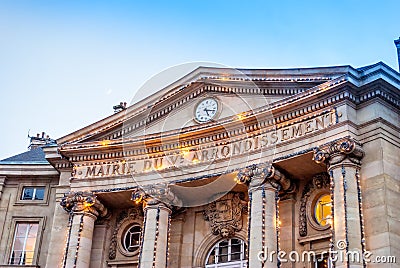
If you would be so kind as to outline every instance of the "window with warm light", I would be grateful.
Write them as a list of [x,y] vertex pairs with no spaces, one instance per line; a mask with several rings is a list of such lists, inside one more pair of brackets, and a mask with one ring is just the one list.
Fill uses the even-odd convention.
[[324,194],[317,200],[315,204],[315,208],[314,212],[315,218],[319,225],[324,226],[328,226],[326,225],[331,224],[332,215],[331,210],[332,202],[331,198],[329,194]]
[[128,228],[122,237],[122,244],[124,249],[128,252],[137,252],[140,246],[140,241],[142,228],[138,225],[134,224]]
[[212,249],[208,254],[205,267],[208,268],[220,268],[224,267],[241,268],[247,268],[246,249],[246,245],[244,241],[240,239],[236,238],[232,238],[218,242]]
[[315,260],[314,261],[314,268],[331,268],[333,267],[331,259],[330,259],[328,254],[325,254],[317,256]]
[[35,249],[37,237],[39,224],[37,223],[17,223],[16,225],[12,247],[9,260],[9,264],[14,265],[32,265],[34,259]]

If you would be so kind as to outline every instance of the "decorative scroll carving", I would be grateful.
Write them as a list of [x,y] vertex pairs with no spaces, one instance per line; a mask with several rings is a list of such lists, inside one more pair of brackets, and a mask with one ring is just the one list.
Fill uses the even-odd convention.
[[305,185],[305,186],[302,193],[300,206],[299,227],[299,234],[303,237],[307,235],[307,205],[308,199],[313,191],[318,189],[322,189],[329,188],[330,180],[330,179],[327,173],[322,173],[315,175],[311,181]]
[[251,182],[255,185],[261,185],[268,178],[272,175],[272,165],[270,165],[266,163],[261,163],[263,164],[254,164],[243,169],[239,171],[238,175],[237,173],[237,178],[239,182],[244,184],[248,184]]
[[247,213],[247,203],[244,199],[244,193],[239,193],[231,192],[226,195],[220,199],[209,204],[206,209],[203,213],[205,220],[210,222],[210,226],[213,234],[216,235],[220,235],[224,238],[233,236],[236,232],[241,230],[243,225],[242,217],[242,213]]
[[143,213],[142,209],[136,206],[122,211],[117,217],[116,223],[113,234],[111,238],[111,241],[109,249],[109,259],[112,260],[116,258],[117,238],[118,233],[121,227],[125,222],[130,220],[133,219],[141,218],[143,217]]
[[249,184],[250,187],[256,187],[261,185],[265,183],[265,182],[269,182],[274,188],[282,190],[285,192],[294,192],[296,188],[295,184],[282,173],[275,168],[275,167],[270,164],[266,163],[259,164],[255,164],[250,166],[243,169],[237,174],[237,178],[238,182],[245,184]]
[[108,213],[107,209],[97,198],[92,192],[85,191],[81,191],[75,192],[71,191],[64,194],[64,196],[60,202],[60,204],[66,211],[70,213],[83,212],[89,213],[93,215],[97,218],[98,216],[105,217]]
[[313,160],[318,163],[326,163],[330,166],[337,164],[347,159],[352,163],[357,165],[361,165],[361,160],[365,154],[361,146],[357,141],[350,137],[346,137],[339,139],[329,143],[321,146],[316,150],[314,152]]
[[131,198],[134,202],[138,204],[143,202],[144,205],[153,205],[157,204],[161,202],[167,206],[171,207],[173,206],[178,207],[182,206],[181,200],[175,195],[167,184],[158,184],[156,185],[151,185],[135,190],[132,194],[132,198]]

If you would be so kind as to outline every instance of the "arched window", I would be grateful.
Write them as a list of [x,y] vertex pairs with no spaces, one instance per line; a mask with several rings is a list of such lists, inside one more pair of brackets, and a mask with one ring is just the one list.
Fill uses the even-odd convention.
[[243,240],[236,238],[232,238],[230,239],[222,240],[214,245],[214,246],[208,254],[205,267],[208,268],[247,268],[246,249],[246,244]]
[[125,232],[122,238],[122,244],[125,251],[130,252],[136,252],[139,248],[140,244],[141,232],[141,228],[139,225],[135,224],[131,226],[125,231]]

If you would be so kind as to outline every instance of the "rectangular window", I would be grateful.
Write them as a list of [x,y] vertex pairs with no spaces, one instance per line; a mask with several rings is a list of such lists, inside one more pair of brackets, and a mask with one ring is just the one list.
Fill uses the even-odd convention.
[[44,200],[45,188],[46,187],[24,187],[22,193],[21,199],[24,200]]
[[39,223],[17,223],[16,225],[12,247],[10,256],[9,260],[9,264],[20,265],[32,265],[33,263],[36,241],[39,227]]

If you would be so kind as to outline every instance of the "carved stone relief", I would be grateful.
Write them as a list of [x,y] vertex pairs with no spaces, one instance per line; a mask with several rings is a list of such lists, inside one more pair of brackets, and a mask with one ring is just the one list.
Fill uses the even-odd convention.
[[302,192],[300,207],[299,224],[299,233],[301,237],[303,237],[307,235],[307,204],[310,196],[315,190],[328,189],[329,189],[330,181],[329,175],[326,173],[321,173],[316,175],[315,175],[311,181],[306,184]]
[[244,193],[239,193],[231,192],[226,195],[218,200],[213,202],[208,205],[204,212],[204,219],[210,222],[210,226],[213,234],[216,235],[220,235],[224,238],[233,236],[236,232],[241,230],[243,226],[242,214],[247,212],[247,203],[244,199]]

